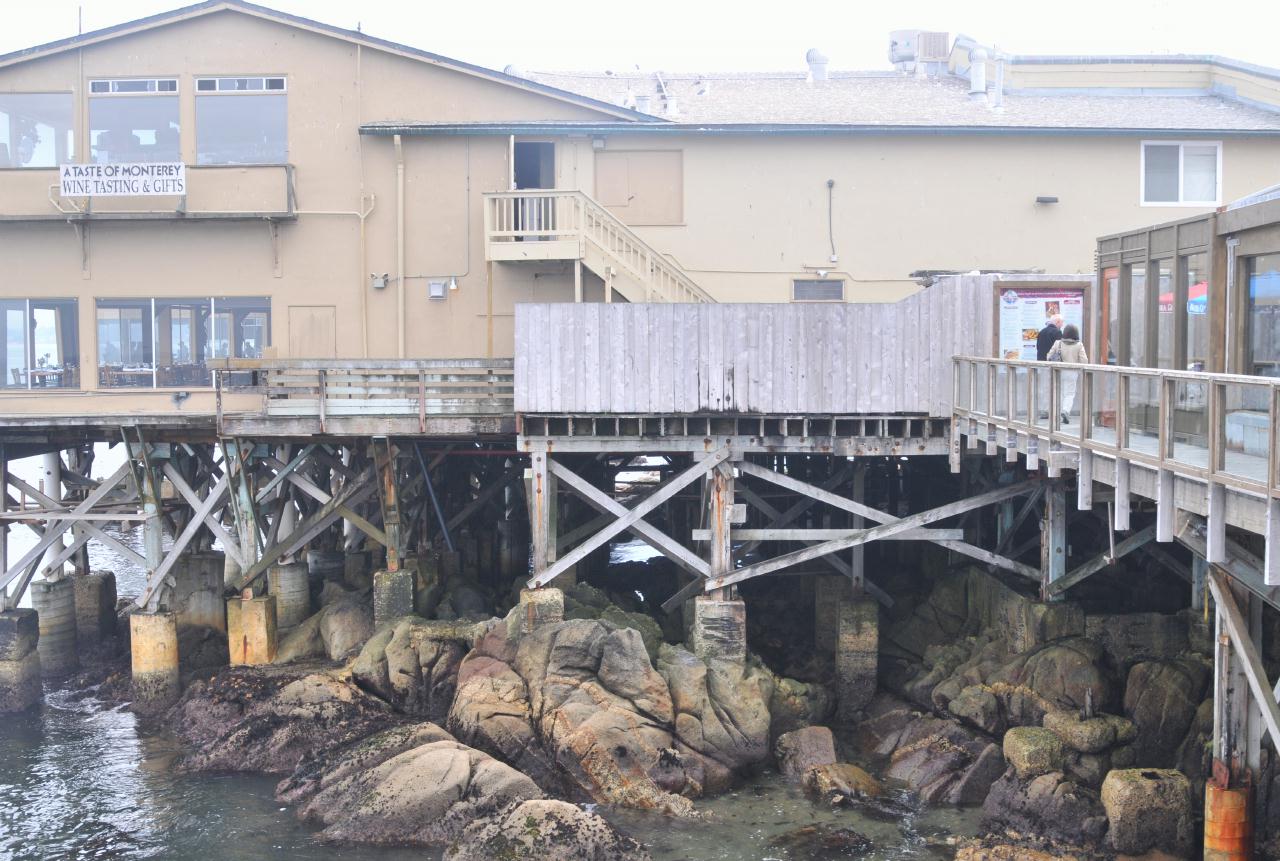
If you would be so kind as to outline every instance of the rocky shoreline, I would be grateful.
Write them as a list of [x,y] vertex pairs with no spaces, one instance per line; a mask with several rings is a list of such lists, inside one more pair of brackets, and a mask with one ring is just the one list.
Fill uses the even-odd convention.
[[[933,578],[881,616],[879,691],[853,720],[838,718],[829,678],[783,678],[750,653],[745,661],[695,656],[656,620],[586,584],[537,592],[500,617],[486,617],[478,600],[461,618],[402,617],[374,628],[368,591],[325,583],[317,612],[284,636],[274,665],[225,667],[225,642],[213,631],[184,632],[196,660],[180,701],[161,719],[187,746],[179,767],[190,772],[251,772],[278,776],[276,796],[329,842],[436,847],[449,859],[643,859],[647,850],[595,812],[595,806],[644,810],[683,819],[700,817],[697,800],[725,792],[771,767],[823,805],[844,805],[878,818],[901,818],[918,804],[979,806],[983,835],[956,848],[959,859],[1196,857],[1212,720],[1210,642],[1202,618],[1189,612],[1092,615],[1073,603],[1041,604],[977,568]],[[859,857],[873,848],[852,829],[800,834],[783,856]],[[1280,777],[1270,761],[1256,793],[1259,848],[1275,857],[1280,848]],[[116,669],[98,689],[100,697],[127,696],[127,673]],[[803,674],[821,676],[821,662],[810,661]]]

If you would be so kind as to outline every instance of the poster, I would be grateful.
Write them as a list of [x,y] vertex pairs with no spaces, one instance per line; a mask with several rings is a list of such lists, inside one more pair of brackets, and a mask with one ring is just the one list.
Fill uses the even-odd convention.
[[60,193],[62,197],[164,196],[185,196],[185,164],[178,162],[159,162],[155,163],[70,164],[60,165]]
[[1000,291],[999,308],[999,357],[1007,359],[1036,360],[1036,338],[1052,315],[1059,314],[1064,318],[1064,324],[1075,324],[1084,338],[1084,291],[1077,289],[1025,289],[1021,291],[1005,289]]

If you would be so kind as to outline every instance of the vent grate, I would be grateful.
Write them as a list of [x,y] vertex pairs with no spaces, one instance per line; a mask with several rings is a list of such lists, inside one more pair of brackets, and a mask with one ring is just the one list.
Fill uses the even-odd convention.
[[793,284],[793,301],[835,302],[844,301],[844,281],[837,279],[794,279]]

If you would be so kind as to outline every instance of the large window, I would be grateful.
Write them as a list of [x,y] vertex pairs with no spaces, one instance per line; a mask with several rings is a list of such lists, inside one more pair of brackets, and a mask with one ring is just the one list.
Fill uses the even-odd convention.
[[92,160],[96,163],[175,162],[181,160],[179,134],[180,124],[176,79],[118,79],[90,81],[89,117]]
[[1187,357],[1186,366],[1188,370],[1205,371],[1209,369],[1210,334],[1209,325],[1210,292],[1207,269],[1208,259],[1206,253],[1196,253],[1183,258],[1183,281],[1186,292],[1187,333],[1186,342]]
[[197,163],[203,165],[230,164],[280,164],[287,161],[287,108],[284,77],[221,77],[196,79],[196,113]]
[[0,93],[0,168],[50,168],[72,160],[74,153],[73,119],[74,109],[73,96],[69,93]]
[[1280,378],[1280,254],[1269,254],[1248,258],[1246,262],[1246,272],[1248,281],[1249,325],[1249,354],[1248,369],[1251,374]]
[[0,381],[0,387],[8,389],[74,388],[79,386],[79,362],[77,304],[75,299],[43,299],[0,299],[0,359],[3,363],[3,377]]
[[98,300],[97,316],[99,381],[102,387],[186,388],[212,385],[208,360],[223,358],[259,358],[270,342],[270,303],[266,297],[118,299]]
[[1177,143],[1144,142],[1141,147],[1142,205],[1216,205],[1220,203],[1221,144],[1216,142],[1204,143],[1191,142]]

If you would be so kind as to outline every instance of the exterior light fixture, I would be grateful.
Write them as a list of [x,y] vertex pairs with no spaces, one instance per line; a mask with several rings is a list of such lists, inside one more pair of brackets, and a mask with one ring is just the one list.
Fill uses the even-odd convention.
[[1043,196],[1038,196],[1034,199],[1037,204],[1057,204],[1060,199],[1056,196],[1050,196],[1047,195]]

